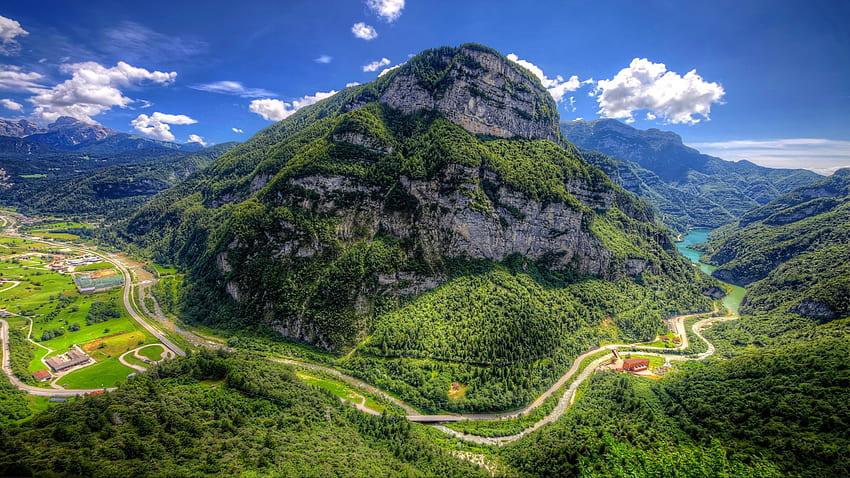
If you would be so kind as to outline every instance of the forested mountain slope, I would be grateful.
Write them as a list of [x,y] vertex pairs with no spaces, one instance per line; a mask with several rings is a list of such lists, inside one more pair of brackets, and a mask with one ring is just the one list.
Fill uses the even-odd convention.
[[[583,160],[574,147],[560,138],[554,101],[531,73],[484,46],[469,45],[427,51],[370,84],[349,88],[270,127],[175,188],[160,194],[131,218],[126,227],[126,238],[146,247],[158,259],[178,264],[187,270],[184,318],[230,328],[265,324],[281,334],[334,351],[344,351],[361,344],[347,367],[362,376],[390,367],[391,388],[425,407],[481,408],[517,406],[565,369],[572,355],[606,337],[653,338],[663,317],[679,312],[711,309],[701,292],[711,286],[678,255],[668,235],[652,223],[652,212]],[[463,403],[444,403],[453,376],[475,383]],[[495,363],[516,368],[514,373],[493,371]],[[505,303],[517,310],[504,314]],[[470,295],[478,298],[470,312]],[[468,337],[460,345],[453,337]]]
[[13,154],[5,163],[10,178],[8,187],[0,189],[0,199],[4,204],[15,206],[26,213],[69,215],[94,215],[111,219],[125,218],[156,193],[175,185],[192,173],[208,165],[215,159],[234,147],[237,143],[223,143],[192,153],[162,148],[150,148],[122,153],[90,155],[51,149],[25,158]]
[[[683,232],[689,227],[717,227],[739,217],[749,210],[764,204],[797,187],[812,183],[822,177],[810,171],[765,168],[746,161],[732,162],[709,156],[684,145],[677,134],[656,129],[639,130],[612,118],[586,122],[580,121],[564,122],[560,126],[565,138],[583,149],[601,152],[625,163],[618,166],[622,180],[619,184],[650,203],[663,213],[662,219],[667,224]],[[647,171],[653,173],[663,185],[657,185],[656,178],[648,175]],[[642,180],[636,181],[634,175]]]
[[718,266],[714,276],[727,281],[751,285],[742,311],[751,313],[766,312],[782,307],[794,313],[827,319],[842,318],[850,314],[850,169],[843,169],[817,183],[796,190],[744,215],[737,228],[726,231],[722,238],[709,242],[704,248],[708,254],[703,258],[707,262]]

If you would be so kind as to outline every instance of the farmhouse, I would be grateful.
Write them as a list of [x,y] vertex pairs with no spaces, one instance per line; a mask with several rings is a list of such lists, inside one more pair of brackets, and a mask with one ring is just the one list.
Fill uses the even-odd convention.
[[32,374],[32,377],[41,382],[43,382],[52,378],[52,376],[49,371],[48,371],[44,369],[40,369],[42,370],[38,370]]
[[89,356],[83,352],[76,350],[72,350],[67,353],[46,359],[45,362],[54,372],[54,373],[63,371],[79,365],[85,364],[90,361]]
[[636,372],[640,371],[645,370],[649,367],[649,359],[645,358],[628,358],[623,361],[623,369],[630,372]]

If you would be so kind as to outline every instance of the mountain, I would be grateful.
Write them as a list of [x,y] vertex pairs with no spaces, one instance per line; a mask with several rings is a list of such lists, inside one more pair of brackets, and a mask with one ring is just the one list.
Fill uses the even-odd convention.
[[16,121],[13,120],[0,118],[0,136],[5,136],[18,138],[22,138],[34,134],[44,132],[45,130],[36,124],[24,119]]
[[[426,51],[372,83],[349,88],[270,127],[142,207],[125,225],[125,238],[149,250],[158,260],[174,263],[187,271],[181,315],[187,320],[236,329],[250,326],[337,352],[352,351],[343,366],[357,375],[380,382],[424,409],[505,409],[525,402],[569,365],[570,357],[612,334],[637,340],[653,338],[662,318],[682,310],[710,310],[710,301],[700,293],[711,285],[678,255],[670,237],[655,225],[648,207],[611,182],[602,171],[584,162],[576,148],[560,138],[555,101],[531,73],[487,47],[472,45]],[[445,394],[454,380],[470,385],[464,400],[449,401]],[[440,362],[440,373],[427,372]]]
[[96,142],[80,147],[72,148],[72,150],[89,153],[100,154],[111,154],[151,148],[162,148],[178,151],[195,152],[204,149],[199,143],[188,143],[182,144],[152,139],[124,133],[116,133]]
[[44,144],[60,149],[78,149],[97,142],[113,135],[118,134],[118,132],[106,127],[100,125],[83,122],[71,117],[60,117],[55,122],[48,125],[46,131],[30,134],[24,138]]
[[61,150],[101,154],[111,154],[151,148],[163,148],[175,150],[194,152],[204,148],[198,143],[181,144],[157,140],[119,132],[103,126],[84,122],[71,117],[60,117],[54,122],[43,128],[27,120],[14,121],[0,118],[0,136],[19,138],[49,146]]
[[693,192],[670,185],[653,172],[632,161],[618,160],[597,151],[581,150],[582,157],[589,163],[603,170],[614,183],[633,193],[642,200],[653,206],[660,222],[676,232],[684,233],[693,225],[722,224],[733,221],[735,217],[724,208],[711,201],[706,200]]
[[802,187],[744,215],[736,227],[726,230],[723,236],[710,241],[704,248],[707,253],[703,260],[718,267],[712,275],[727,281],[742,284],[751,284],[743,310],[752,313],[762,313],[779,308],[802,315],[824,319],[842,318],[850,315],[850,169],[843,169],[816,183]]
[[[7,160],[5,164],[12,175],[16,176],[10,187],[0,191],[0,198],[6,203],[28,213],[72,215],[95,215],[108,218],[124,218],[157,193],[177,184],[191,174],[210,164],[214,160],[234,147],[239,143],[225,143],[194,152],[185,152],[162,148],[153,148],[101,156],[67,156],[75,153],[61,152],[55,155],[40,156],[28,161],[19,159]],[[61,161],[70,170],[47,166]],[[32,171],[46,171],[50,174],[39,174]],[[29,143],[52,149],[38,143]],[[4,144],[0,137],[0,148]]]
[[0,136],[0,157],[9,158],[16,158],[60,154],[64,151],[51,147],[41,143],[17,137],[9,136]]
[[43,213],[72,215],[77,214],[92,214],[105,215],[121,211],[130,213],[142,203],[157,193],[177,184],[191,174],[208,165],[218,157],[235,147],[238,143],[223,143],[193,153],[183,152],[175,152],[165,156],[138,163],[111,166],[91,173],[79,174],[58,183],[38,194],[31,195],[27,205]]
[[[561,123],[560,128],[565,138],[583,149],[598,151],[627,163],[616,168],[626,172],[625,177],[646,177],[644,170],[653,173],[664,184],[678,193],[666,188],[658,190],[652,187],[628,189],[652,204],[665,215],[678,220],[674,221],[689,227],[716,227],[739,217],[751,209],[767,203],[782,194],[820,179],[820,175],[806,170],[774,169],[758,166],[748,161],[731,162],[699,153],[696,149],[685,146],[677,134],[656,129],[639,130],[616,120],[604,119],[589,122],[577,121]],[[648,183],[652,184],[656,178],[650,177]]]

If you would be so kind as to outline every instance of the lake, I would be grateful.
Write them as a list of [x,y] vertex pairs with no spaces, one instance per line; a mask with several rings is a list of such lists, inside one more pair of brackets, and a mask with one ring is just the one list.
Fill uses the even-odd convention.
[[[689,248],[690,245],[706,242],[712,229],[694,229],[682,237],[682,241],[675,243],[680,253],[693,263],[698,264],[703,272],[710,275],[717,267],[702,263],[700,260],[703,254],[700,252]],[[723,305],[732,311],[737,315],[740,304],[746,292],[745,288],[723,282],[727,286],[733,289],[723,300]]]

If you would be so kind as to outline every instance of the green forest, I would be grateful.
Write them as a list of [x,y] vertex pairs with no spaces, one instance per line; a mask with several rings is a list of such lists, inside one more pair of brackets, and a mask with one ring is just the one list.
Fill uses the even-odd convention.
[[[458,459],[431,443],[419,427],[397,417],[370,417],[343,405],[332,394],[299,381],[290,368],[252,356],[202,352],[178,361],[169,362],[129,381],[116,392],[86,397],[66,405],[55,407],[20,424],[5,424],[0,439],[0,476],[152,476],[171,477],[194,476],[483,476],[481,468]],[[4,391],[0,403],[8,402]]]

